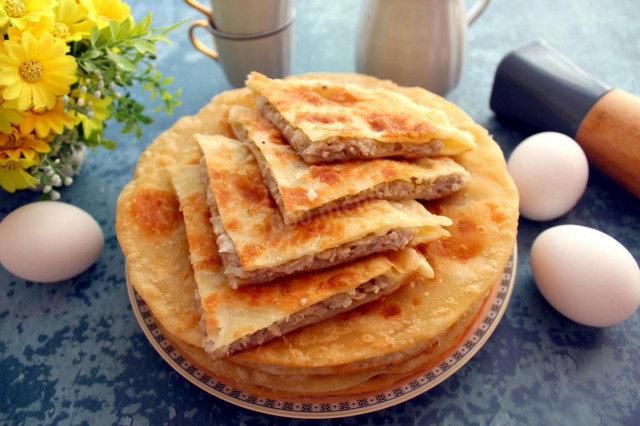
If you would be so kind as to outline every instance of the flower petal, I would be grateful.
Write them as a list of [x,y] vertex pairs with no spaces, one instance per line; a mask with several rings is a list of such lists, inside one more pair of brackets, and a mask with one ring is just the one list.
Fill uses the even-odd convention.
[[[7,84],[2,93],[3,98],[6,100],[11,100],[18,99],[20,95],[22,87],[19,77],[13,76],[14,77],[13,81]],[[5,84],[1,81],[0,79],[0,84]],[[8,77],[10,76],[5,76]]]
[[0,132],[7,133],[12,133],[12,128],[11,124],[13,123],[17,124],[23,122],[23,117],[15,111],[4,107],[0,106]]
[[13,41],[5,41],[3,46],[6,54],[9,59],[9,63],[13,65],[18,65],[26,60],[27,58],[22,47],[17,43]]
[[31,106],[32,102],[32,90],[31,85],[27,84],[22,84],[20,89],[21,89],[18,99],[17,106],[19,110],[27,110]]
[[14,193],[16,189],[16,186],[13,179],[12,174],[16,172],[5,170],[0,167],[0,184],[2,188],[11,193]]
[[37,38],[30,33],[31,32],[25,31],[22,36],[22,47],[26,53],[28,59],[37,58],[40,51],[40,44]]
[[[11,73],[11,69],[7,69],[0,66],[0,85],[9,86],[13,84],[20,79],[17,73]],[[3,93],[3,97],[6,99],[13,99],[6,96],[6,88]]]
[[49,90],[41,84],[31,84],[32,91],[32,95],[34,107],[37,110],[44,108],[51,109],[55,104],[55,95]]
[[39,139],[35,139],[31,140],[30,145],[35,151],[42,153],[47,153],[51,152],[51,148],[50,145]]

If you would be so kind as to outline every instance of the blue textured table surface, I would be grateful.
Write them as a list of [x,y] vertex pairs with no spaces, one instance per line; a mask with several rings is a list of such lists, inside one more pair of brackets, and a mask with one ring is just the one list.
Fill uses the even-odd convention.
[[[219,66],[192,48],[184,26],[172,34],[173,45],[163,46],[156,65],[164,74],[175,76],[173,88],[183,87],[183,104],[169,118],[159,114],[140,140],[120,134],[116,125],[108,127],[109,135],[120,142],[117,151],[92,153],[73,186],[62,189],[62,200],[85,209],[97,219],[106,237],[105,249],[95,265],[75,279],[56,284],[35,284],[16,278],[0,267],[0,424],[284,424],[305,422],[272,417],[236,407],[198,389],[173,370],[148,343],[131,310],[125,285],[124,262],[114,231],[116,200],[123,186],[131,179],[138,156],[155,137],[181,116],[194,114],[216,94],[230,89]],[[463,368],[439,386],[407,402],[382,411],[349,419],[323,420],[323,424],[523,424],[639,424],[640,415],[640,312],[621,324],[603,329],[585,327],[569,321],[552,309],[536,289],[529,264],[530,247],[535,236],[550,226],[567,223],[582,224],[604,231],[620,241],[640,260],[640,202],[596,170],[592,169],[585,195],[569,214],[552,222],[537,223],[521,219],[519,231],[519,261],[514,293],[504,317],[487,344]],[[469,32],[469,55],[460,85],[447,96],[491,132],[508,156],[517,143],[530,134],[531,130],[495,118],[488,104],[494,72],[500,59],[511,50],[539,36],[588,71],[614,86],[640,95],[640,1],[564,0],[511,1],[495,0]],[[360,0],[298,0],[295,39],[294,73],[317,71],[353,72]],[[156,27],[201,16],[179,0],[157,0],[153,2],[130,2],[138,20],[152,5]],[[19,206],[35,200],[38,194],[25,191],[17,195],[0,194],[0,219]]]

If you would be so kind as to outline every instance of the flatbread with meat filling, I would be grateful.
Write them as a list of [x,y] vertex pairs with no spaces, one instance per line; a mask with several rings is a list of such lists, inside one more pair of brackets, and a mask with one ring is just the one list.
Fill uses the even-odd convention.
[[179,200],[189,244],[190,258],[194,271],[205,334],[202,346],[214,360],[266,342],[304,326],[322,321],[392,293],[414,274],[418,274],[422,277],[433,277],[433,271],[424,257],[411,248],[389,253],[376,255],[345,265],[292,277],[281,278],[264,285],[248,285],[236,290],[232,289],[222,269],[222,263],[218,254],[206,199],[206,190],[199,165],[170,167],[171,179]]
[[448,229],[450,237],[419,246],[419,250],[429,261],[435,273],[433,278],[415,279],[390,295],[324,321],[304,327],[260,345],[216,361],[211,360],[200,346],[205,335],[199,328],[200,313],[195,294],[197,290],[184,223],[166,168],[178,164],[197,165],[202,155],[192,136],[197,134],[234,136],[227,122],[229,108],[238,105],[255,108],[250,90],[242,89],[221,93],[196,115],[183,118],[157,138],[140,157],[133,180],[123,190],[119,198],[116,219],[117,235],[126,259],[128,280],[138,294],[143,298],[157,322],[178,351],[224,383],[248,391],[258,397],[285,395],[287,400],[335,402],[349,395],[348,400],[396,385],[438,362],[443,353],[458,343],[501,276],[515,245],[518,214],[518,193],[507,172],[503,154],[486,130],[472,121],[462,110],[446,100],[419,88],[402,88],[390,82],[355,74],[313,74],[291,77],[292,80],[331,81],[342,84],[355,84],[370,89],[379,88],[400,93],[420,105],[445,112],[456,127],[472,134],[478,148],[453,157],[472,175],[467,185],[451,196],[427,203],[429,210],[452,219],[453,223]]
[[443,227],[452,223],[448,218],[431,214],[427,209],[415,200],[390,201],[384,200],[371,200],[350,208],[311,218],[306,222],[293,225],[286,225],[262,178],[259,166],[251,152],[239,141],[222,136],[195,135],[203,153],[203,175],[207,182],[208,199],[219,252],[232,286],[263,283],[283,276],[327,268],[380,252],[400,249],[410,244],[424,243],[447,236],[447,232]]
[[416,103],[401,93],[381,87],[364,88],[360,85],[319,79],[272,79],[253,71],[245,82],[256,96],[255,101],[262,113],[277,126],[300,155],[310,164],[339,160],[376,158],[394,156],[413,157],[453,155],[475,148],[474,138],[471,133],[455,126],[443,110]]
[[287,142],[280,130],[255,109],[238,106],[230,109],[229,122],[237,138],[246,144],[259,164],[263,179],[282,214],[285,224],[292,224],[329,211],[348,207],[369,199],[383,199],[392,200],[415,199],[430,200],[447,196],[463,187],[470,177],[466,170],[449,157],[423,158],[408,160],[388,159],[356,160],[326,164],[308,165]]

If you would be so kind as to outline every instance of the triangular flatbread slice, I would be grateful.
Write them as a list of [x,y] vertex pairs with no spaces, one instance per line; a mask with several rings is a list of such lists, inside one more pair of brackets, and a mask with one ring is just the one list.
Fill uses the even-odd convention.
[[455,155],[476,147],[473,136],[470,132],[456,128],[444,111],[417,104],[402,94],[382,88],[367,89],[355,84],[344,84],[322,80],[283,79],[271,79],[257,72],[252,72],[245,83],[256,95],[255,101],[262,113],[277,126],[300,155],[310,164],[339,160],[376,158],[394,156],[414,157]]
[[201,177],[201,171],[198,165],[170,167],[171,179],[179,199],[189,245],[190,257],[198,290],[197,295],[200,303],[206,336],[202,346],[214,360],[265,342],[299,328],[348,311],[393,292],[414,274],[424,277],[433,277],[434,273],[425,258],[410,247],[397,252],[375,255],[349,264],[311,273],[280,279],[267,284],[246,286],[234,290],[228,284],[217,249],[206,198],[206,187]]
[[207,180],[208,200],[220,255],[232,286],[261,283],[296,273],[321,269],[347,262],[378,252],[401,249],[411,242],[415,244],[436,240],[449,234],[443,227],[451,223],[448,218],[431,214],[427,209],[415,200],[394,201],[371,200],[350,208],[315,217],[295,225],[286,225],[262,178],[258,164],[249,150],[239,141],[221,136],[196,135],[196,139],[203,152],[203,176]]
[[469,179],[469,173],[449,157],[425,158],[410,160],[385,159],[361,160],[314,165],[308,165],[287,142],[280,130],[257,110],[240,106],[230,109],[228,120],[237,138],[246,144],[259,163],[263,178],[282,213],[285,224],[293,224],[325,212],[350,206],[368,199],[386,199],[390,200],[419,199],[431,200],[444,197],[462,188]]

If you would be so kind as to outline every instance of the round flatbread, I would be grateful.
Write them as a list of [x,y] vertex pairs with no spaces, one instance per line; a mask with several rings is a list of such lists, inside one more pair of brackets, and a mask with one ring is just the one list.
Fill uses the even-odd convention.
[[[455,337],[475,318],[474,314],[500,278],[515,245],[518,214],[518,193],[507,171],[504,156],[488,132],[452,103],[421,88],[402,88],[391,82],[354,74],[310,74],[291,78],[322,79],[388,89],[403,94],[419,104],[444,110],[454,125],[474,135],[477,149],[452,157],[472,175],[464,188],[453,195],[427,204],[429,211],[452,218],[451,238],[418,247],[435,270],[435,278],[417,280],[383,299],[302,329],[220,361],[210,362],[202,358],[201,342],[204,336],[199,327],[200,314],[195,294],[196,286],[189,260],[188,246],[178,205],[166,168],[176,164],[196,164],[201,157],[194,139],[195,133],[234,136],[226,121],[230,107],[237,105],[251,106],[253,102],[248,88],[221,93],[196,115],[183,118],[156,139],[140,157],[134,178],[124,189],[119,199],[116,223],[117,235],[126,258],[130,283],[145,301],[156,319],[182,350],[222,380],[240,385],[257,394],[294,395],[298,392],[323,396],[363,392],[393,384],[399,379],[420,370],[436,357],[433,342],[456,342]],[[396,377],[388,367],[390,363],[398,368]]]

